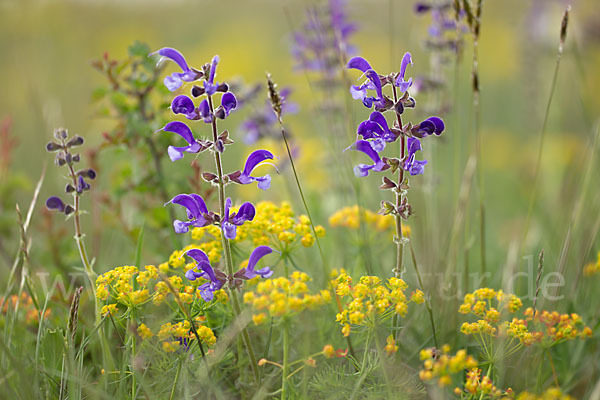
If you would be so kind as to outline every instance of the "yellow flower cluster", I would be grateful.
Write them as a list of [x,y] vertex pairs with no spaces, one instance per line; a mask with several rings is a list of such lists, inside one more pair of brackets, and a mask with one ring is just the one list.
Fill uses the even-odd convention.
[[[154,279],[158,278],[158,272],[156,267],[152,265],[148,265],[140,274],[136,266],[123,266],[115,268],[97,277],[96,282],[96,296],[102,300],[106,300],[112,296],[116,301],[129,307],[133,307],[147,302],[150,298],[149,291],[147,287],[149,279]],[[138,289],[134,288],[134,277],[137,282]]]
[[494,385],[490,377],[486,375],[482,376],[481,369],[477,368],[471,368],[467,373],[467,375],[463,391],[459,388],[455,388],[455,394],[460,395],[464,393],[477,397],[482,398],[500,399],[501,398],[511,398],[508,396],[512,396],[512,390],[510,389],[504,393]]
[[[96,294],[98,298],[106,301],[111,297],[116,303],[105,305],[101,311],[102,315],[115,314],[117,302],[128,307],[136,307],[151,301],[156,305],[161,304],[172,293],[167,283],[161,280],[152,285],[151,280],[158,280],[159,270],[166,274],[169,270],[169,266],[180,269],[184,272],[194,267],[194,263],[185,264],[184,251],[195,246],[188,246],[184,250],[172,252],[167,263],[161,264],[158,268],[153,265],[147,265],[142,271],[133,266],[117,267],[96,278]],[[188,285],[183,284],[188,280],[176,275],[172,275],[167,278],[170,285],[178,295],[181,301],[186,304],[190,304],[196,299],[201,299],[200,293],[196,290],[197,286],[203,283],[204,279],[198,279]],[[215,301],[225,303],[229,300],[226,292],[222,289],[215,292]]]
[[[580,316],[574,313],[570,314],[561,314],[557,312],[537,311],[534,317],[532,308],[525,309],[521,318],[515,315],[511,320],[501,321],[501,314],[506,311],[511,314],[517,313],[522,307],[522,301],[516,296],[512,294],[504,294],[502,290],[496,291],[489,288],[481,288],[472,293],[465,295],[464,301],[458,311],[463,314],[472,314],[479,318],[476,322],[465,322],[461,327],[461,332],[467,335],[478,334],[485,334],[491,336],[501,335],[517,339],[521,344],[528,345],[541,342],[548,345],[554,344],[579,337],[584,338],[590,337],[592,333],[591,329],[583,324]],[[534,323],[546,329],[543,331],[536,331],[532,329]]]
[[307,283],[311,278],[304,272],[294,271],[289,279],[282,277],[271,279],[262,280],[257,284],[255,292],[251,291],[246,292],[243,297],[244,303],[249,304],[259,312],[253,315],[253,320],[256,325],[263,323],[267,317],[266,312],[273,317],[289,316],[300,312],[306,309],[312,309],[325,304],[331,300],[331,293],[327,290],[322,290],[317,294],[310,294]]
[[395,339],[394,339],[393,335],[389,335],[386,340],[386,345],[384,349],[389,356],[390,356],[398,351],[399,347],[396,343]]
[[382,283],[381,279],[375,276],[363,276],[356,285],[352,285],[352,278],[343,271],[333,282],[336,295],[342,298],[347,297],[349,298],[335,318],[342,326],[342,332],[344,336],[348,336],[352,325],[373,325],[377,316],[386,316],[394,313],[401,316],[405,315],[408,309],[408,303],[412,301],[418,303],[423,301],[423,294],[419,291],[414,292],[409,300],[404,292],[408,285],[401,279],[395,277],[389,278],[386,284]]
[[431,381],[437,379],[438,386],[447,386],[451,384],[452,380],[452,375],[456,374],[466,369],[471,369],[476,367],[477,363],[473,357],[468,355],[464,349],[459,350],[455,355],[450,355],[450,347],[445,345],[439,350],[435,348],[423,349],[420,353],[420,358],[424,363],[423,368],[419,374],[420,379],[424,381]]
[[[365,209],[357,205],[341,208],[329,217],[329,223],[331,227],[343,227],[351,229],[359,229],[361,219],[367,225],[377,231],[383,232],[388,230],[394,226],[395,222],[393,215],[381,215]],[[411,231],[409,226],[403,223],[402,228],[402,233],[404,237],[410,236]]]
[[563,393],[559,388],[550,388],[540,395],[533,394],[525,391],[519,394],[516,398],[516,400],[574,400],[574,398],[568,395]]
[[[289,202],[282,202],[278,207],[274,202],[264,201],[256,204],[256,214],[253,220],[249,221],[238,227],[236,237],[232,242],[239,243],[247,240],[251,241],[253,246],[270,245],[282,251],[286,251],[295,244],[299,242],[303,247],[311,247],[315,242],[310,223],[310,219],[304,214],[296,218]],[[201,228],[193,228],[192,233],[192,239],[199,241],[209,239],[193,247],[199,248],[207,253],[211,262],[219,261],[222,251],[222,247],[219,227],[213,225]],[[325,235],[325,229],[319,225],[314,227],[317,235],[321,237]],[[234,212],[238,209],[232,208],[230,212]]]
[[[26,324],[37,324],[39,319],[39,314],[32,299],[28,293],[22,292],[20,296],[14,295],[9,296],[5,299],[4,297],[0,297],[0,304],[3,305],[1,310],[2,314],[7,314],[9,308],[13,311],[16,306],[18,302],[19,305],[19,311],[25,313],[25,320]],[[51,311],[48,307],[44,314],[43,319],[47,319],[51,315]]]
[[545,339],[553,344],[556,343],[574,339],[578,337],[584,339],[592,336],[592,330],[587,326],[585,326],[580,316],[576,313],[566,314],[561,314],[556,311],[551,312],[544,310],[536,310],[535,315],[532,308],[528,308],[525,312],[525,320],[532,321],[542,324],[545,328]]
[[[189,321],[185,320],[174,324],[170,323],[163,324],[157,334],[158,339],[162,342],[162,347],[165,352],[173,352],[178,350],[182,346],[188,346],[189,341],[197,338],[193,333]],[[210,346],[216,344],[216,338],[213,331],[205,325],[200,325],[196,327],[196,332],[197,332],[202,344]]]
[[584,267],[584,276],[591,276],[600,273],[600,252],[598,252],[597,260],[596,263],[592,262],[588,264]]

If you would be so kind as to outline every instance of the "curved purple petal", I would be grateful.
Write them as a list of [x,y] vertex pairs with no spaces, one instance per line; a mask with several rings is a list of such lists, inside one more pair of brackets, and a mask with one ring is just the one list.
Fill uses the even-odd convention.
[[237,100],[234,94],[230,92],[226,92],[228,93],[224,93],[221,99],[221,104],[225,112],[225,115],[228,116],[231,110],[235,109],[237,106]]
[[411,54],[410,52],[406,52],[403,57],[402,62],[401,60],[401,65],[399,77],[400,77],[404,79],[407,66],[410,64],[412,65],[412,59]]
[[206,123],[211,123],[212,121],[212,115],[210,111],[210,107],[208,102],[205,98],[204,101],[203,99],[199,105],[198,110],[198,111],[200,115]]
[[273,249],[268,246],[261,245],[254,249],[249,258],[247,268],[248,271],[254,272],[254,268],[260,259],[268,254],[272,253]]
[[195,113],[195,106],[192,100],[188,96],[184,95],[179,95],[174,98],[171,105],[171,108],[174,114],[183,114],[187,116],[193,116]]
[[243,171],[243,175],[249,176],[254,169],[255,169],[257,165],[263,161],[270,159],[274,159],[274,155],[270,152],[266,150],[256,150],[249,155],[245,163]]
[[196,140],[194,138],[191,130],[185,123],[177,121],[173,121],[165,125],[166,126],[161,129],[167,132],[175,133],[182,137],[188,144],[192,145],[196,144]]
[[218,55],[215,55],[212,60],[211,63],[210,73],[208,81],[209,83],[213,84],[216,73],[217,66],[220,59]]
[[371,66],[370,65],[364,58],[356,56],[350,59],[347,64],[347,68],[350,69],[357,69],[363,72],[364,74],[367,70],[371,70]]
[[229,220],[229,211],[232,204],[232,202],[231,198],[227,198],[225,202],[224,209],[224,216],[222,217],[224,222],[228,222]]
[[165,205],[172,203],[182,206],[186,208],[188,212],[188,218],[198,218],[202,217],[202,213],[198,204],[195,198],[190,195],[186,194],[179,194],[174,197],[168,202]]
[[188,195],[190,196],[195,200],[198,206],[198,209],[203,213],[208,213],[208,209],[203,198],[200,195],[192,193],[192,194]]
[[164,58],[168,58],[177,64],[182,70],[182,71],[186,72],[191,71],[183,55],[177,50],[173,48],[166,47],[150,54],[150,56],[158,54],[162,57],[159,63],[163,61]]
[[210,267],[210,262],[208,257],[206,253],[199,249],[189,249],[185,254],[195,260],[199,265],[203,263],[207,263]]
[[429,117],[426,121],[428,121],[432,122],[435,126],[434,134],[439,135],[445,130],[445,125],[442,119],[438,117],[434,116],[433,117]]
[[183,233],[187,233],[189,230],[189,226],[194,224],[192,223],[194,222],[186,221],[174,220],[173,223],[174,231],[179,234]]
[[226,239],[232,240],[236,238],[237,232],[237,227],[233,224],[229,222],[224,221],[222,224],[222,230],[224,235]]
[[418,151],[422,149],[420,140],[417,138],[413,137],[409,137],[407,140],[407,149],[408,159]]
[[244,222],[253,220],[256,212],[253,204],[249,202],[245,202],[240,207],[238,211],[231,221],[234,224],[239,226],[243,224]]

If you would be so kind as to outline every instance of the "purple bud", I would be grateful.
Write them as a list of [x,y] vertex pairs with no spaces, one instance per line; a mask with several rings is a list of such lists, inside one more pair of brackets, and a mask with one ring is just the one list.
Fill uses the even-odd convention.
[[220,153],[223,153],[225,149],[225,147],[223,141],[220,139],[218,139],[215,146],[216,150]]
[[229,85],[226,83],[222,83],[218,85],[216,90],[218,91],[216,92],[222,92],[224,93],[229,91]]
[[72,156],[72,162],[75,162],[76,163],[80,161],[80,155],[78,154],[76,154]]
[[67,147],[72,147],[81,145],[84,143],[84,139],[80,136],[76,135],[74,137],[70,139],[67,143]]
[[46,146],[46,150],[49,152],[53,152],[61,149],[62,147],[61,145],[55,142],[51,141],[49,142],[48,142]]
[[74,212],[75,211],[73,207],[69,204],[68,203],[65,207],[64,211],[65,215],[68,215]]
[[71,193],[71,192],[75,191],[75,188],[69,183],[68,183],[65,188],[65,192],[67,193]]
[[61,199],[55,196],[51,196],[53,197],[49,197],[46,201],[46,207],[51,210],[57,210],[61,212],[65,211],[65,205]]
[[205,89],[203,87],[195,85],[192,89],[191,93],[193,97],[198,97],[204,94],[205,93]]

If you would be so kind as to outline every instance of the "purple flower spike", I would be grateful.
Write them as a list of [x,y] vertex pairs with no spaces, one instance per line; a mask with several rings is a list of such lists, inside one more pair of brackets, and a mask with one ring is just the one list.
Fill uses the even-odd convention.
[[203,278],[209,281],[199,286],[198,289],[204,301],[209,302],[214,298],[214,292],[222,288],[225,281],[218,279],[213,268],[210,264],[208,257],[204,252],[198,249],[191,249],[185,253],[196,261],[196,267],[186,272],[185,277],[192,281],[196,280],[198,278]]
[[261,177],[254,177],[250,175],[255,168],[262,162],[266,160],[270,160],[274,159],[274,155],[270,152],[266,150],[256,150],[250,154],[246,160],[244,168],[241,174],[237,179],[239,183],[244,184],[249,184],[253,182],[257,182],[260,189],[265,190],[269,189],[271,181],[271,176],[268,174]]
[[412,78],[410,78],[406,82],[405,77],[406,69],[409,64],[412,65],[412,60],[410,52],[406,52],[403,57],[399,74],[394,83],[395,86],[399,88],[401,92],[405,92],[412,84]]
[[168,149],[168,153],[171,161],[175,161],[183,158],[183,152],[196,153],[200,151],[201,147],[194,137],[190,129],[187,125],[183,123],[178,121],[174,121],[169,123],[162,128],[163,131],[175,133],[182,137],[190,145],[181,147],[169,146]]
[[389,166],[382,160],[377,152],[373,148],[370,142],[365,140],[359,140],[345,150],[356,150],[364,153],[372,159],[374,163],[373,165],[359,164],[354,167],[354,172],[357,177],[364,177],[368,175],[370,170],[381,172],[389,168]]
[[182,114],[186,116],[186,118],[193,120],[198,118],[198,113],[195,108],[193,101],[188,96],[184,95],[179,95],[172,100],[171,109],[174,114]]
[[407,154],[406,159],[403,166],[404,170],[408,171],[412,175],[418,175],[424,173],[424,167],[427,163],[427,160],[419,161],[415,159],[416,152],[422,150],[420,139],[413,137],[409,137],[407,140]]
[[255,267],[259,260],[266,255],[272,253],[273,251],[270,247],[262,245],[254,249],[249,258],[247,267],[245,269],[243,276],[247,279],[251,279],[257,276],[264,278],[268,278],[273,275],[273,271],[269,267],[265,267],[261,269],[255,270]]
[[53,197],[49,197],[46,201],[46,207],[51,210],[57,210],[63,213],[65,209],[65,205],[63,201],[59,198],[55,196],[51,196]]
[[169,59],[177,64],[182,70],[181,74],[176,72],[169,75],[164,78],[164,84],[170,91],[174,91],[181,87],[184,81],[189,82],[193,81],[199,77],[197,73],[190,69],[183,55],[176,49],[166,47],[150,54],[150,56],[157,54],[161,56],[159,63],[166,59]]
[[219,60],[219,56],[215,55],[212,60],[208,80],[204,80],[204,86],[206,94],[210,96],[217,92],[218,83],[215,83],[214,81],[216,74],[216,70]]
[[185,233],[189,231],[189,226],[202,227],[209,225],[210,221],[206,219],[206,214],[208,214],[208,209],[202,197],[196,194],[179,194],[164,205],[172,203],[185,207],[187,211],[188,221],[175,220],[173,223],[174,229],[176,233]]
[[242,204],[237,213],[230,214],[229,212],[232,202],[230,198],[227,198],[225,203],[224,216],[221,226],[225,237],[231,240],[235,239],[237,232],[237,226],[241,226],[247,221],[253,221],[255,214],[255,208],[253,204],[248,202]]

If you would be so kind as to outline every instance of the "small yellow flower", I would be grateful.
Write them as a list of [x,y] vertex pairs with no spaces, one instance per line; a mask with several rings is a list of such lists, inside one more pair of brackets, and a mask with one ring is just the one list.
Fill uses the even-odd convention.
[[137,330],[138,335],[143,339],[148,339],[152,337],[153,335],[152,331],[143,323],[141,324],[140,324]]

